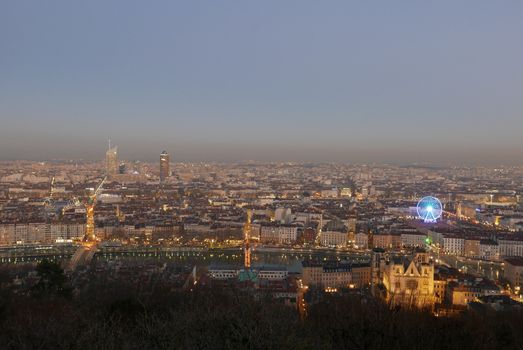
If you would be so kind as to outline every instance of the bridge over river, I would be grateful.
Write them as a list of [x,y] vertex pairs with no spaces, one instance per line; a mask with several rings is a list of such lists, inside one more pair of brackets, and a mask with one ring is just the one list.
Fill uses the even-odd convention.
[[[131,246],[113,246],[100,244],[89,249],[82,245],[72,244],[66,245],[31,245],[0,248],[0,264],[15,264],[32,263],[47,259],[63,262],[66,267],[72,268],[87,263],[92,260],[134,260],[147,259],[188,262],[206,265],[213,263],[242,263],[243,252],[241,247],[218,248],[196,247]],[[255,247],[252,252],[252,259],[254,264],[273,264],[289,266],[291,270],[297,269],[300,262],[305,259],[316,259],[325,260],[335,258],[341,259],[346,258],[356,262],[369,262],[370,256],[368,252],[361,252],[338,249],[312,248],[266,247]]]

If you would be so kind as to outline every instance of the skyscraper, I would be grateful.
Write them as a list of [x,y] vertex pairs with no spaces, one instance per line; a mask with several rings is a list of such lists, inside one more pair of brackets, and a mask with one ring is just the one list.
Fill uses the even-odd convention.
[[108,149],[106,153],[106,175],[108,176],[112,176],[118,174],[119,167],[117,151],[117,146]]
[[160,155],[160,180],[161,182],[165,181],[166,178],[169,177],[169,166],[170,158],[169,154],[165,151],[161,151],[163,152]]

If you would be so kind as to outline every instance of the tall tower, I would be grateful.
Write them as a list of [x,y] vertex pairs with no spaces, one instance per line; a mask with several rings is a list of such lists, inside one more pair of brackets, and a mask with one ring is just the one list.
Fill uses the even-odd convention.
[[251,266],[251,253],[250,242],[251,228],[252,214],[252,210],[249,209],[247,212],[247,218],[243,228],[244,238],[244,268],[245,270],[249,270]]
[[118,174],[119,168],[117,149],[117,145],[116,147],[109,148],[106,153],[106,175],[108,176],[112,176]]
[[169,154],[165,151],[161,151],[163,152],[160,155],[160,182],[164,182],[167,177],[169,177],[169,168],[170,158]]

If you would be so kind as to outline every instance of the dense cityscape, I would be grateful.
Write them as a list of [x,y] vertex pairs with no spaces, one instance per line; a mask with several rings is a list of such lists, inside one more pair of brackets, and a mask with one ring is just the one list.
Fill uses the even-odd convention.
[[[101,275],[124,279],[137,287],[152,280],[178,290],[233,288],[251,292],[254,296],[266,293],[305,316],[310,304],[320,302],[325,294],[365,294],[391,304],[428,309],[435,315],[449,315],[469,310],[477,311],[519,309],[522,301],[520,277],[523,271],[523,210],[521,202],[523,167],[486,168],[374,165],[271,163],[246,162],[233,164],[172,162],[168,152],[160,152],[158,164],[119,160],[117,146],[107,150],[104,162],[57,161],[43,162],[3,162],[0,171],[0,260],[8,277],[1,286],[25,293],[39,281],[29,267],[44,260],[56,261],[65,269],[76,292],[85,287],[92,276]],[[442,212],[430,218],[419,216],[423,197],[438,201]]]
[[219,1],[29,0],[0,2],[0,300],[0,350],[288,349],[421,350],[523,350],[523,67],[523,1],[426,1]]
[[[246,316],[245,310],[254,306],[281,308],[265,322],[280,322],[277,315],[285,315],[295,322],[295,330],[317,320],[322,323],[343,309],[368,317],[374,313],[403,311],[404,317],[433,317],[441,322],[470,322],[469,317],[491,321],[520,316],[523,312],[523,167],[437,167],[428,165],[364,165],[364,164],[321,163],[176,163],[166,151],[159,152],[157,163],[120,160],[117,147],[108,148],[103,161],[3,161],[0,170],[0,289],[4,297],[3,314],[23,310],[28,301],[54,305],[62,299],[67,303],[88,303],[93,297],[108,303],[111,318],[116,314],[141,314],[140,308],[167,307],[170,297],[197,311],[204,299],[215,300],[211,308],[216,312],[241,307],[235,315],[248,318],[235,321],[243,324],[256,315]],[[75,338],[70,335],[49,339],[49,334],[32,336],[47,347],[57,347],[56,338],[67,343]],[[505,335],[477,345],[481,349],[520,342]],[[354,341],[350,338],[328,336],[319,347],[330,348]],[[103,347],[108,344],[108,333],[90,328],[89,332],[98,332],[99,343],[95,346],[89,341],[75,346]],[[150,346],[150,336],[142,335],[124,347]],[[363,347],[382,348],[375,343],[381,338],[362,336]],[[454,340],[429,341],[435,347],[462,346]],[[299,348],[315,347],[321,336],[313,334]],[[185,337],[178,347],[205,347],[199,340],[189,345]],[[10,347],[34,346],[30,336]],[[75,318],[60,307],[56,317]],[[394,346],[402,349],[405,339],[398,337]],[[258,349],[272,345],[256,340]],[[7,342],[10,332],[21,332],[6,326]],[[244,347],[246,344],[230,344],[224,347]],[[279,347],[286,342],[280,339],[273,345]],[[331,307],[336,307],[327,315],[319,316]],[[13,300],[26,304],[21,310]],[[130,340],[127,330],[119,330]],[[101,320],[92,320],[96,328]],[[166,346],[177,343],[171,339]]]

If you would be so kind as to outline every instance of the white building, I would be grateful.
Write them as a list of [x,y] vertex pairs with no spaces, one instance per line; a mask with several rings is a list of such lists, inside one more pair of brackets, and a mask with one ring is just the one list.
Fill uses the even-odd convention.
[[481,240],[479,246],[479,256],[481,259],[490,260],[500,260],[499,244],[492,240]]
[[464,238],[452,235],[444,235],[443,238],[443,249],[446,254],[457,255],[464,255],[464,250],[465,240]]
[[27,224],[14,224],[0,225],[0,245],[26,244],[29,243],[54,243],[58,240],[62,240],[77,239],[83,237],[85,233],[85,224],[58,224],[36,223],[29,223]]
[[[252,270],[256,275],[259,280],[281,281],[287,278],[288,274],[287,268],[283,267],[272,267],[262,266],[257,268],[255,266]],[[208,271],[209,275],[212,279],[223,280],[231,279],[235,279],[239,278],[240,273],[242,270],[242,268],[237,268],[229,266],[211,266]]]
[[326,231],[321,233],[320,238],[321,245],[326,246],[347,246],[348,236],[347,232],[330,231]]
[[302,264],[303,269],[302,278],[304,284],[308,286],[315,285],[327,288],[333,288],[348,287],[352,280],[352,271],[350,265],[336,261],[331,261],[322,263],[314,261],[303,261]]
[[299,226],[289,225],[262,225],[260,229],[260,242],[265,243],[270,243],[272,242],[282,244],[293,244],[297,240],[298,236]]
[[499,255],[502,257],[523,257],[523,240],[515,238],[517,237],[511,238],[506,237],[502,239],[498,239],[498,243]]
[[283,267],[269,267],[263,266],[257,269],[258,273],[258,279],[273,280],[282,280],[286,279],[288,275],[288,271],[287,268]]
[[368,235],[360,232],[355,235],[355,246],[360,249],[367,249],[368,247]]
[[240,270],[239,269],[231,268],[217,267],[213,267],[211,266],[208,271],[209,272],[209,276],[213,279],[224,280],[237,278]]
[[410,232],[412,233],[402,233],[401,236],[401,243],[403,247],[424,247],[426,243],[425,242],[427,235],[422,233],[414,232]]
[[320,235],[320,243],[324,246],[346,246],[348,242],[348,229],[345,222],[338,218],[333,219],[326,224],[322,227]]

